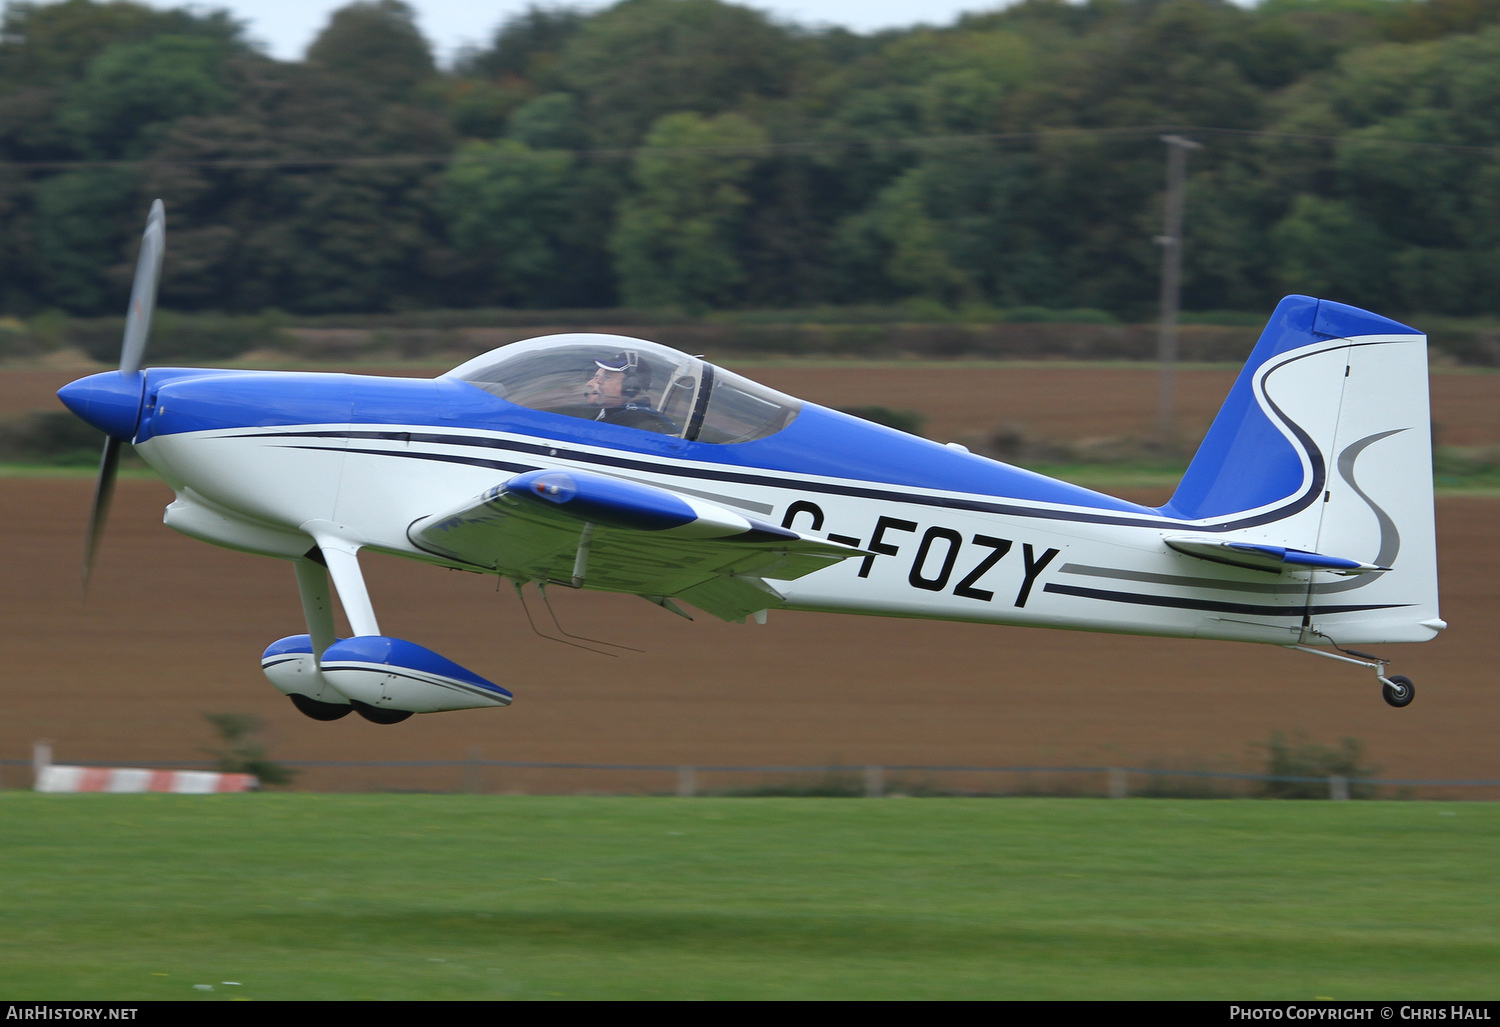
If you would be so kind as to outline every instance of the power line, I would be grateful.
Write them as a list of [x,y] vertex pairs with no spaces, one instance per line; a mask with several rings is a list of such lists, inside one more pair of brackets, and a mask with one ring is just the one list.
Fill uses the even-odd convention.
[[[1062,128],[1019,132],[859,137],[760,144],[693,147],[644,147],[553,149],[538,152],[565,153],[581,159],[604,160],[630,159],[643,154],[666,157],[678,155],[758,156],[836,151],[870,147],[917,149],[980,143],[1032,143],[1071,137],[1155,138],[1167,133],[1325,144],[1353,142],[1396,148],[1500,156],[1500,147],[1440,143],[1354,134],[1326,135],[1201,126],[1151,125],[1114,128]],[[251,157],[190,159],[151,158],[123,159],[20,160],[0,161],[0,169],[45,171],[50,170],[159,168],[272,170],[294,168],[327,168],[436,165],[451,163],[464,155],[460,149],[449,153],[340,156]]]

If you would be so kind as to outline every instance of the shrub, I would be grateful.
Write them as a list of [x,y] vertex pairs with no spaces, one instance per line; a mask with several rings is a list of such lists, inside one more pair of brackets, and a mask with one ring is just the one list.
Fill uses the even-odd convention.
[[205,717],[215,728],[224,743],[224,749],[207,750],[217,759],[217,769],[224,773],[244,773],[256,775],[262,785],[289,785],[298,771],[275,762],[267,756],[264,745],[254,738],[262,729],[262,721],[254,715],[233,713],[205,713]]
[[[1282,732],[1273,732],[1263,747],[1267,753],[1267,775],[1281,780],[1264,781],[1263,795],[1273,798],[1329,798],[1328,777],[1341,776],[1349,780],[1350,798],[1371,798],[1374,794],[1374,785],[1357,783],[1356,779],[1373,777],[1378,771],[1377,767],[1362,765],[1363,745],[1358,739],[1345,737],[1337,749],[1309,741],[1301,731],[1290,742]],[[1294,778],[1311,778],[1317,780],[1287,780]]]

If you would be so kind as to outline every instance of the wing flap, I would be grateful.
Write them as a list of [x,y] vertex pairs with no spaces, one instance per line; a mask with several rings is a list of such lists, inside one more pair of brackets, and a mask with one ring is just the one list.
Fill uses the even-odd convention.
[[743,575],[718,575],[708,581],[683,591],[677,597],[720,619],[728,621],[743,621],[746,617],[782,603],[784,598],[778,591],[759,578]]

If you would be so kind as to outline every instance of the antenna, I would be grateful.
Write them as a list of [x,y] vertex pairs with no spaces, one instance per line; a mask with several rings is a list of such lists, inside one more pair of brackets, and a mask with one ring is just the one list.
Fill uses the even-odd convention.
[[532,630],[540,637],[565,644],[610,657],[618,657],[618,653],[606,651],[585,643],[591,643],[643,654],[643,650],[626,645],[574,634],[563,629],[546,593],[545,583],[540,581],[534,582],[541,597],[557,630],[563,637],[546,634],[539,629],[532,615],[524,595],[524,583],[518,580],[512,582]]

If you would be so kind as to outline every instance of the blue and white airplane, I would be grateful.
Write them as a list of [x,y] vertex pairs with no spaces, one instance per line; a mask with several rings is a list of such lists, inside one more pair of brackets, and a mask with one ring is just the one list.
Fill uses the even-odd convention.
[[[1294,648],[1373,668],[1391,706],[1412,701],[1412,681],[1385,673],[1389,661],[1349,647],[1430,639],[1445,627],[1438,610],[1425,336],[1392,320],[1339,303],[1293,295],[1280,302],[1171,500],[1159,509],[1138,505],[792,398],[702,360],[647,341],[601,334],[561,334],[502,346],[432,380],[317,373],[141,367],[164,245],[164,214],[158,200],[147,223],[119,369],[82,378],[59,391],[64,405],[107,435],[85,559],[85,580],[103,527],[120,447],[127,440],[176,493],[164,523],[199,540],[292,563],[306,618],[306,631],[273,643],[262,656],[266,676],[306,714],[326,721],[354,712],[381,724],[419,713],[509,705],[511,692],[415,643],[381,634],[357,557],[365,549],[529,583],[632,593],[685,616],[684,604],[728,620],[764,620],[768,609],[827,611],[1257,642]],[[329,577],[354,635],[336,639]]]

